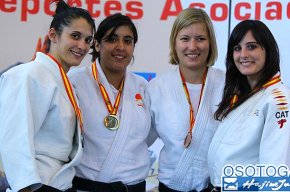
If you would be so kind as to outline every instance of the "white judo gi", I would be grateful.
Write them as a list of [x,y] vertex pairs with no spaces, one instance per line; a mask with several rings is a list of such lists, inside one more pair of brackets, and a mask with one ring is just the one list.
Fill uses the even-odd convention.
[[159,181],[163,183],[170,188],[180,191],[199,190],[206,188],[209,182],[209,176],[207,164],[207,155],[210,142],[218,126],[218,121],[214,121],[214,113],[217,108],[217,105],[220,101],[224,83],[225,76],[223,71],[209,67],[201,101],[198,112],[195,118],[195,125],[192,132],[192,141],[189,147],[185,148],[183,144],[189,128],[189,122],[190,108],[184,90],[178,66],[174,71],[166,73],[150,81],[147,92],[149,100],[152,119],[152,131],[148,139],[150,144],[154,138],[155,131],[164,144],[159,157],[159,166],[158,177]]
[[[145,89],[148,83],[144,78],[127,71],[125,75],[125,80],[123,92],[121,97],[120,104],[117,115],[120,119],[120,125],[117,131],[112,131],[104,126],[104,118],[109,114],[98,85],[92,74],[92,66],[74,69],[68,73],[69,77],[75,89],[80,102],[80,107],[82,111],[85,130],[84,133],[84,147],[81,165],[76,168],[76,176],[90,180],[108,183],[117,181],[121,181],[125,184],[132,185],[144,181],[148,174],[150,162],[148,147],[146,141],[150,128],[151,121],[148,107],[145,104],[144,95]],[[113,105],[114,105],[117,92],[107,80],[97,60],[96,62],[100,81],[105,88]],[[141,95],[141,100],[137,95]]]
[[278,165],[283,164],[290,167],[290,121],[289,114],[290,90],[280,82],[265,89],[259,91],[242,104],[228,114],[228,116],[222,121],[215,134],[211,143],[208,155],[208,165],[210,169],[210,175],[211,181],[214,186],[221,186],[221,179],[223,167],[228,164],[234,166],[239,164],[244,166],[261,164],[268,165]]
[[79,124],[77,127],[76,115],[74,110],[67,95],[58,66],[53,60],[43,53],[37,53],[36,59],[32,62],[17,66],[2,74],[0,82],[0,150],[6,175],[12,191],[17,191],[25,187],[30,186],[34,189],[39,188],[41,184],[45,184],[61,190],[66,190],[72,186],[72,180],[75,173],[74,166],[79,163],[81,152]]

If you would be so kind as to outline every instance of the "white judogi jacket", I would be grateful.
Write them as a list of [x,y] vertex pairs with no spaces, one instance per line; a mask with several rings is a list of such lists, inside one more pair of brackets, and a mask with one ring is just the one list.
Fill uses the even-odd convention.
[[57,64],[51,59],[43,53],[37,53],[36,59],[32,62],[14,67],[2,75],[0,81],[0,150],[6,175],[9,183],[13,191],[17,191],[25,187],[30,186],[35,189],[44,184],[63,190],[70,188],[75,171],[74,166],[79,163],[81,153],[80,138],[80,130],[76,123],[76,115],[68,97]]
[[228,115],[221,123],[211,143],[208,155],[208,163],[210,170],[210,175],[211,181],[214,186],[221,186],[221,179],[223,167],[228,164],[233,166],[238,165],[247,165],[266,164],[276,165],[285,164],[290,168],[290,121],[289,114],[290,90],[280,82],[260,91],[255,94],[242,104],[228,114]]
[[[148,174],[150,161],[146,139],[149,132],[151,122],[149,110],[144,101],[144,93],[147,82],[144,78],[127,71],[125,77],[124,87],[117,115],[120,117],[120,125],[118,130],[114,131],[107,129],[104,125],[104,118],[109,114],[100,91],[99,86],[92,74],[92,66],[74,69],[70,72],[69,76],[79,99],[84,121],[84,150],[80,166],[76,168],[78,177],[89,179],[91,180],[109,183],[110,182],[121,181],[126,184],[135,184],[145,180]],[[107,80],[98,62],[96,61],[100,81],[106,89],[113,106],[115,102],[115,95],[113,94],[112,87]],[[137,93],[143,97],[141,100],[135,98]]]
[[[189,122],[190,108],[185,94],[180,75],[179,66],[173,71],[162,75],[150,81],[147,92],[150,100],[150,107],[152,118],[152,132],[156,131],[158,135],[164,144],[159,157],[159,173],[158,177],[159,181],[171,188],[179,191],[200,190],[204,189],[209,184],[209,176],[207,164],[207,156],[209,144],[218,125],[218,121],[214,121],[214,113],[220,100],[224,84],[224,80],[225,76],[223,71],[209,67],[203,93],[192,134],[192,141],[189,147],[185,148],[183,144],[189,128]],[[154,133],[150,133],[149,144],[154,140]]]

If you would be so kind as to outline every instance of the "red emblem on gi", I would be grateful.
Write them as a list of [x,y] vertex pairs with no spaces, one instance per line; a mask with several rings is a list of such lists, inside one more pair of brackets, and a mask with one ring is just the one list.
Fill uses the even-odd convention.
[[141,94],[137,93],[135,96],[136,101],[138,106],[143,107],[144,107],[144,104],[143,103]]
[[278,122],[278,123],[280,126],[280,128],[283,128],[285,122],[286,124],[287,120],[285,119],[280,119]]

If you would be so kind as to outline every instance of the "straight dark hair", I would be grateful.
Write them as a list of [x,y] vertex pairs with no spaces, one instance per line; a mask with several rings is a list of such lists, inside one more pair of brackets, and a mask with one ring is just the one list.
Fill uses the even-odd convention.
[[[235,64],[233,56],[234,47],[239,44],[249,30],[252,34],[257,43],[265,50],[266,56],[265,60],[265,64],[261,72],[262,75],[260,77],[255,88],[254,89],[262,88],[263,84],[270,80],[276,73],[280,71],[280,62],[279,49],[276,41],[274,37],[269,29],[263,22],[256,20],[244,20],[237,25],[233,30],[230,36],[228,43],[226,58],[225,62],[226,66],[226,80],[222,99],[215,114],[215,119],[220,120],[224,119],[228,114],[230,112],[241,104],[253,95],[252,90],[246,76],[240,73]],[[235,105],[231,107],[231,100],[235,94],[238,94],[239,99]]]

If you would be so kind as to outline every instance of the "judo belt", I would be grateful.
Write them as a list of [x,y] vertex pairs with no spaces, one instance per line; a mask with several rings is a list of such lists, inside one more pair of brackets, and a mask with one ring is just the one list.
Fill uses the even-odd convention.
[[85,179],[78,177],[74,177],[73,182],[73,186],[78,190],[88,191],[95,192],[145,192],[146,188],[146,181],[133,185],[127,185],[122,183],[121,181],[109,183],[106,183]]
[[221,187],[215,187],[213,188],[212,188],[211,192],[221,192]]
[[76,189],[72,188],[68,189],[64,191],[59,190],[50,186],[44,185],[43,184],[40,188],[35,191],[36,192],[77,192]]
[[210,182],[209,187],[211,188],[211,192],[221,192],[221,187],[214,187]]
[[[161,182],[159,182],[159,186],[158,188],[159,192],[183,192],[181,191],[175,190],[168,187],[164,184]],[[210,188],[206,188],[200,191],[201,192],[210,192],[213,190]],[[195,190],[190,190],[192,191],[188,191],[191,192],[198,192]]]

